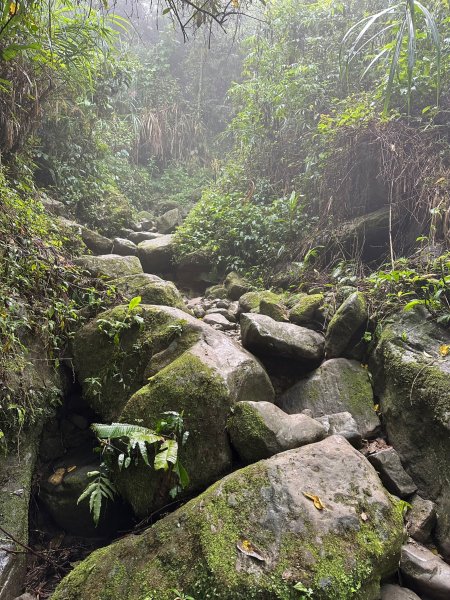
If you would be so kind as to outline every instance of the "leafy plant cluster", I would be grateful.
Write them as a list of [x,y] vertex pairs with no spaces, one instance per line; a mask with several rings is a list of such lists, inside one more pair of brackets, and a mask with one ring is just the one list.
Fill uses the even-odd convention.
[[63,355],[68,340],[81,319],[80,310],[84,310],[87,317],[115,298],[114,292],[101,283],[94,283],[70,260],[78,241],[60,232],[43,208],[29,179],[21,175],[21,181],[6,178],[6,170],[0,169],[0,343],[1,347],[0,370],[0,435],[4,442],[13,442],[17,429],[28,425],[40,416],[50,404],[59,398],[58,390],[41,391],[39,387],[37,374],[29,383],[29,374],[44,372],[49,367],[57,367]]
[[91,513],[96,527],[99,522],[102,509],[106,501],[111,500],[118,494],[114,481],[114,472],[128,469],[138,465],[141,460],[148,467],[165,473],[165,477],[174,484],[169,494],[174,498],[189,484],[189,477],[179,458],[179,451],[186,443],[190,433],[184,429],[183,415],[176,412],[168,411],[162,414],[162,418],[157,422],[153,430],[136,424],[114,423],[110,425],[94,423],[91,427],[100,442],[100,451],[102,458],[100,470],[87,473],[92,480],[78,499],[78,503],[88,498]]

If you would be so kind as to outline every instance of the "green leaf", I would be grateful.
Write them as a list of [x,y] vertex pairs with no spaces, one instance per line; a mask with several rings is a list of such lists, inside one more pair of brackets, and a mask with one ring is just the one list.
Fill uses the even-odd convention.
[[178,443],[174,440],[166,440],[161,446],[161,451],[157,454],[155,458],[154,465],[155,470],[160,470],[162,469],[166,471],[168,468],[170,463],[175,465],[177,461],[178,451]]
[[128,309],[130,312],[140,305],[139,304],[143,301],[142,300],[141,296],[135,296],[137,297],[132,298],[130,302],[129,301]]

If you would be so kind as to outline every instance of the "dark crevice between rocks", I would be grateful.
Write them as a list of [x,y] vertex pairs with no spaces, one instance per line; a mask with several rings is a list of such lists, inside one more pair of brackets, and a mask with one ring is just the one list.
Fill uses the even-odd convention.
[[99,525],[95,527],[89,511],[88,499],[77,505],[77,500],[89,481],[87,473],[98,469],[101,458],[95,450],[97,445],[95,437],[89,426],[99,419],[83,400],[80,384],[67,378],[65,398],[55,415],[45,424],[40,444],[37,467],[34,475],[29,518],[29,545],[34,552],[28,554],[28,566],[24,589],[42,599],[50,597],[60,579],[72,569],[74,564],[83,559],[94,550],[131,531],[136,523],[131,509],[120,497],[105,505]]

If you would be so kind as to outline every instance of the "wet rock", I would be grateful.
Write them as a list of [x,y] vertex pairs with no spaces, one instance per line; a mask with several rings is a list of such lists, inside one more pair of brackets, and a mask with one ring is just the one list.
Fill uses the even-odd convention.
[[228,429],[232,444],[237,451],[241,459],[246,463],[251,463],[278,453],[322,440],[326,434],[324,427],[313,419],[305,415],[288,415],[272,403],[264,402],[249,402],[245,401],[237,403],[233,410],[233,415],[228,422]]
[[[342,412],[318,417],[316,417],[316,420],[323,425],[326,431],[327,435],[341,435],[355,447],[358,448],[362,445],[362,436],[358,429],[358,426],[355,420],[349,412]],[[306,411],[302,411],[304,415]]]
[[82,256],[74,260],[75,263],[88,271],[94,277],[101,277],[107,279],[115,279],[126,276],[142,273],[142,268],[138,258],[133,256],[121,256],[113,254],[108,255],[94,256]]
[[414,592],[406,588],[391,584],[386,584],[381,587],[381,600],[422,600]]
[[407,474],[402,465],[398,454],[393,447],[375,453],[368,456],[368,459],[378,472],[383,483],[390,492],[401,498],[408,498],[418,489],[411,477]]
[[448,600],[450,597],[450,566],[439,557],[423,546],[415,542],[410,542],[403,546],[401,553],[400,570],[405,581],[405,583],[421,594],[425,595],[428,600]]
[[141,242],[138,246],[138,256],[141,262],[144,272],[155,274],[169,272],[173,270],[173,266],[172,262],[173,258],[173,235],[164,235],[155,239]]
[[226,277],[224,282],[224,286],[227,290],[228,298],[233,301],[239,300],[240,297],[252,289],[251,285],[246,279],[242,277],[237,273],[233,271],[229,273]]
[[247,313],[242,315],[240,321],[243,346],[256,354],[280,356],[305,363],[317,363],[323,358],[324,348],[324,341],[323,336],[310,330],[288,323],[279,323],[267,316]]
[[117,237],[113,239],[112,249],[112,253],[117,254],[123,256],[135,256],[137,253],[137,247],[135,243],[128,239],[127,239]]
[[360,292],[354,292],[348,297],[338,309],[328,325],[326,336],[326,357],[331,358],[342,356],[352,340],[352,338],[364,329],[368,319],[367,307],[364,295]]
[[436,503],[437,523],[434,535],[440,551],[446,559],[450,559],[450,468],[450,361],[448,357],[441,357],[439,351],[440,345],[450,345],[449,331],[429,321],[423,311],[412,311],[403,315],[394,322],[385,326],[371,363],[377,394],[380,398],[380,405],[389,439],[399,454],[403,465],[413,478],[422,497],[428,498]]
[[110,253],[112,249],[113,242],[109,239],[95,231],[89,229],[81,225],[81,237],[87,248],[92,252],[97,255],[101,255]]
[[182,224],[183,220],[182,212],[177,208],[168,211],[157,219],[156,224],[157,229],[159,233],[166,234],[173,233],[178,226]]
[[123,277],[112,282],[118,292],[122,294],[128,301],[137,296],[142,297],[142,304],[161,305],[175,307],[186,311],[186,307],[181,294],[174,284],[155,275],[144,273]]
[[368,373],[358,362],[340,358],[326,361],[306,378],[297,383],[283,394],[279,400],[278,404],[284,411],[290,414],[302,412],[306,407],[313,411],[314,418],[341,412],[350,412],[357,424],[359,432],[364,438],[373,436],[379,428],[380,423],[374,408],[374,400],[372,388]]
[[411,501],[411,508],[408,513],[407,518],[407,526],[408,534],[415,540],[420,543],[425,543],[429,541],[431,536],[431,533],[436,523],[436,509],[435,504],[431,501],[423,498],[416,494]]
[[[144,581],[146,594],[156,598],[171,598],[173,588],[199,599],[215,595],[222,599],[243,598],[291,598],[294,585],[301,581],[318,598],[349,598],[349,584],[358,590],[359,597],[365,600],[378,600],[380,596],[380,578],[392,574],[397,568],[403,536],[402,516],[396,502],[384,489],[371,465],[341,437],[333,436],[320,442],[282,453],[233,473],[212,486],[200,497],[194,499],[138,536],[128,536],[107,547],[93,553],[81,563],[59,584],[52,600],[97,600],[108,593],[112,599],[141,600]],[[320,511],[304,493],[317,495],[327,509]],[[361,509],[371,517],[366,522],[361,519]]]

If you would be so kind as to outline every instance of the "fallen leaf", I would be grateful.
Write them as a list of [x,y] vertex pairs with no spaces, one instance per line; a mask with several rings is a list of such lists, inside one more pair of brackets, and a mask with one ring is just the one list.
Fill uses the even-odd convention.
[[323,510],[325,507],[321,500],[319,496],[310,494],[303,491],[303,495],[307,498],[313,501],[315,508],[319,510]]
[[445,344],[441,344],[439,348],[439,352],[442,357],[446,357],[450,352],[450,345]]
[[254,558],[264,563],[266,560],[250,541],[246,539],[238,541],[237,546],[238,550],[247,556]]
[[48,482],[55,486],[60,485],[63,480],[66,471],[67,470],[63,467],[56,469],[54,473],[48,478]]
[[75,465],[68,467],[67,470],[68,473],[73,472],[75,469],[76,471],[77,466]]

